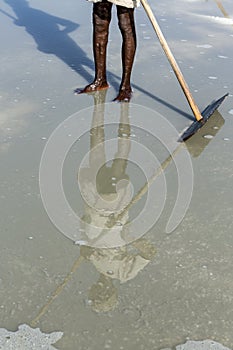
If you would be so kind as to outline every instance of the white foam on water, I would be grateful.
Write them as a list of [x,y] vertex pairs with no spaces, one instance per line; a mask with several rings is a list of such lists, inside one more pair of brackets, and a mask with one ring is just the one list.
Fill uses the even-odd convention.
[[203,44],[199,45],[196,45],[197,48],[204,48],[208,49],[214,47],[212,45],[208,44]]
[[197,16],[201,18],[206,19],[211,21],[216,22],[220,24],[227,25],[233,25],[233,19],[229,18],[225,18],[216,16],[212,16],[204,15],[194,14]]
[[[199,341],[195,341],[189,340],[184,344],[176,346],[175,350],[229,350],[231,349],[227,348],[221,344],[209,339],[207,340]],[[172,350],[167,348],[165,349],[161,349],[164,350]]]
[[203,136],[205,139],[212,139],[213,137],[213,135],[208,134]]
[[84,240],[78,240],[73,243],[76,245],[83,246],[88,245],[88,242]]
[[7,350],[15,349],[20,350],[30,350],[51,349],[57,349],[50,345],[55,343],[62,338],[63,334],[62,332],[55,332],[48,334],[41,332],[39,328],[34,329],[25,324],[20,326],[16,332],[12,332],[2,328],[0,330],[0,349]]

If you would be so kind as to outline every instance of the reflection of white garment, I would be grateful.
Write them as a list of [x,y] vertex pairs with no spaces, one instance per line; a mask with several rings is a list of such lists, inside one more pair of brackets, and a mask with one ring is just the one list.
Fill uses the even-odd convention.
[[[111,220],[108,213],[108,216],[104,212],[97,211],[93,208],[87,206],[85,210],[85,215],[89,215],[91,222],[87,224],[85,224],[84,228],[86,236],[90,240],[97,239],[101,239],[101,234],[104,234],[105,239],[104,240],[106,243],[106,247],[110,246],[106,242],[112,242],[111,245],[118,244],[119,238],[124,230],[124,226],[128,220],[128,211],[119,220],[115,222],[115,217],[112,218],[113,224],[111,226]],[[96,245],[97,247],[97,242]]]
[[[140,2],[139,0],[107,0],[110,2],[116,5],[127,7],[127,8],[131,8],[138,7]],[[103,1],[101,0],[87,0],[93,2],[95,3]]]
[[[92,182],[81,182],[81,191],[83,198],[88,206],[100,213],[101,216],[109,216],[112,214],[116,215],[124,210],[127,205],[131,200],[132,197],[131,186],[127,180],[120,180],[122,184],[124,182],[124,186],[116,187],[117,193],[111,193],[99,194],[95,186]],[[96,222],[97,227],[99,222]]]
[[[96,240],[95,246],[103,246],[108,247],[121,245],[123,243],[123,232],[126,233],[125,224],[127,223],[129,215],[127,210],[118,220],[118,215],[123,212],[126,206],[129,202],[131,198],[129,191],[130,191],[129,186],[121,189],[116,193],[105,194],[100,196],[96,196],[91,190],[91,188],[94,185],[89,182],[88,191],[85,195],[86,197],[88,193],[88,202],[85,206],[85,215],[87,215],[89,219],[87,224],[84,224],[84,229],[88,240]],[[95,200],[95,203],[92,202]]]
[[[85,202],[85,216],[88,220],[84,220],[84,224],[83,228],[88,239],[89,240],[98,240],[95,246],[102,245],[108,247],[121,245],[123,243],[122,238],[122,232],[125,232],[124,227],[128,220],[128,211],[125,209],[132,199],[131,184],[125,179],[120,180],[118,184],[116,184],[116,193],[109,193],[99,194],[95,185],[88,177],[90,173],[90,168],[88,173],[85,168],[80,174],[81,193]],[[123,213],[120,218],[118,220],[119,213]]]
[[125,250],[119,248],[117,249],[104,249],[94,250],[92,254],[89,259],[93,264],[99,272],[111,278],[120,280],[123,283],[134,278],[150,261],[145,259],[139,255],[131,255]]

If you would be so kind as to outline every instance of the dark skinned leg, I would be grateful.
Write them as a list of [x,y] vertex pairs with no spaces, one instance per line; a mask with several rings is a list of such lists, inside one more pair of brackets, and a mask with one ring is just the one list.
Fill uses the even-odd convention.
[[125,102],[129,102],[132,96],[132,90],[130,81],[133,64],[135,55],[136,47],[136,33],[134,19],[134,8],[128,8],[121,6],[117,6],[117,11],[119,26],[122,36],[122,68],[123,70],[122,75],[122,79],[118,95],[113,101]]
[[95,77],[92,83],[87,85],[84,89],[74,91],[77,93],[84,93],[93,92],[99,90],[105,89],[109,87],[106,76],[106,53],[108,40],[109,26],[111,19],[111,15],[112,3],[105,1],[104,1],[93,4],[93,50],[95,66]]

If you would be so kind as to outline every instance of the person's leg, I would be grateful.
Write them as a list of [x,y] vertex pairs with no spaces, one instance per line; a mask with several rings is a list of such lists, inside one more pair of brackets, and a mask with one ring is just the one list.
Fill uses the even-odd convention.
[[125,101],[127,102],[131,100],[132,90],[130,82],[131,74],[132,69],[135,55],[136,47],[136,33],[134,19],[134,8],[128,8],[121,6],[117,6],[117,11],[119,26],[122,36],[122,68],[123,70],[122,75],[122,79],[118,95],[115,99],[115,101]]
[[106,0],[102,0],[104,1],[93,4],[93,50],[95,66],[95,77],[93,82],[85,87],[83,90],[77,91],[79,93],[86,93],[108,88],[109,86],[107,82],[106,73],[106,56],[107,46],[108,40],[109,26],[111,19],[111,14],[112,4]]

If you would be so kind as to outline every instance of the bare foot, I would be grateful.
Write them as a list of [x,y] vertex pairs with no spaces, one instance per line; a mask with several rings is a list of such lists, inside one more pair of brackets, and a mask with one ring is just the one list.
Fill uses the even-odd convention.
[[130,88],[126,89],[120,89],[120,90],[117,97],[112,101],[121,102],[130,102],[130,101],[132,97],[132,89]]
[[73,92],[76,94],[89,93],[101,90],[107,89],[109,86],[107,82],[106,81],[102,81],[96,80],[97,81],[93,81],[91,84],[87,85],[84,89],[80,89],[78,88]]

